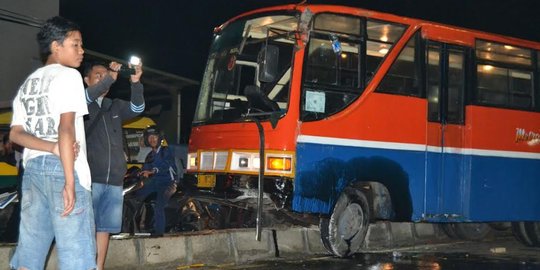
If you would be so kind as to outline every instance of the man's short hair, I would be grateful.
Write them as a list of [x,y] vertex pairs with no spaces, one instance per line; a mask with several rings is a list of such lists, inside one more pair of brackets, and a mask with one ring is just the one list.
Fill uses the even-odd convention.
[[84,63],[83,73],[83,77],[87,77],[95,66],[102,66],[106,68],[109,66],[105,63],[106,62],[95,60],[97,61],[89,61]]
[[55,16],[47,20],[38,33],[37,38],[41,59],[44,63],[51,53],[51,46],[52,42],[56,41],[62,44],[69,32],[74,31],[80,31],[80,27],[75,23],[64,18],[59,16]]

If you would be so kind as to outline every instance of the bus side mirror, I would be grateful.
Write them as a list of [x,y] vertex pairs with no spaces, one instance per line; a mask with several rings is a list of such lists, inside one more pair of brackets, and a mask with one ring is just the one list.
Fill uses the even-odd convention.
[[278,65],[279,49],[277,46],[268,44],[262,48],[258,55],[257,61],[259,70],[258,78],[260,82],[272,82],[276,79],[278,70]]

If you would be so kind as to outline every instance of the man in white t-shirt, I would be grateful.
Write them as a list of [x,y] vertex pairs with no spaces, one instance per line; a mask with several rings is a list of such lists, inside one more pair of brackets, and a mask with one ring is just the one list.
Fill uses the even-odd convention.
[[[82,37],[78,25],[60,17],[53,17],[44,24],[37,35],[40,51],[45,61],[45,66],[34,71],[21,86],[13,102],[13,116],[10,135],[12,141],[24,147],[23,162],[25,169],[22,186],[21,221],[18,245],[10,263],[12,269],[43,269],[51,243],[55,238],[59,269],[96,269],[95,229],[90,189],[91,185],[90,172],[86,157],[86,147],[83,115],[88,113],[86,103],[83,82],[79,72],[75,68],[79,67],[83,59]],[[80,148],[77,158],[74,153],[73,146],[78,140]]]

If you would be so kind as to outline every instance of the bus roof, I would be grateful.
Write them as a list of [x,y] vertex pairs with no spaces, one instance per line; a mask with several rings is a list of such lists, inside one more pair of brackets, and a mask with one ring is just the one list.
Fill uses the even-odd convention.
[[253,15],[258,13],[278,11],[293,11],[295,10],[302,11],[308,8],[315,13],[326,12],[346,14],[377,19],[390,21],[413,26],[422,27],[423,33],[431,38],[438,38],[437,32],[444,31],[453,31],[455,35],[454,43],[458,43],[463,45],[474,46],[475,39],[486,39],[515,45],[519,47],[528,47],[540,50],[540,43],[528,40],[509,36],[451,25],[442,23],[419,19],[402,16],[355,7],[337,5],[305,4],[289,4],[256,9],[239,15],[234,17],[223,24],[215,28],[214,32],[218,31],[230,23],[240,18]]

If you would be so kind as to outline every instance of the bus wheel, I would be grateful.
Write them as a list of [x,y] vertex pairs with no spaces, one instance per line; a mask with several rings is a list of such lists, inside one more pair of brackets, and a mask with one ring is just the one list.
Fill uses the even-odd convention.
[[453,223],[440,223],[439,226],[446,235],[451,239],[458,239],[458,236],[455,229],[455,224]]
[[455,231],[458,237],[465,240],[471,240],[476,241],[484,239],[491,231],[491,227],[486,223],[455,223]]
[[535,247],[540,247],[540,222],[525,222],[525,229],[530,238],[532,242]]
[[509,222],[492,222],[494,223],[489,223],[490,227],[495,230],[500,231],[505,231],[511,228],[511,223]]
[[346,257],[351,255],[360,250],[368,230],[370,215],[369,207],[367,199],[363,192],[350,188],[346,188],[339,198],[334,208],[330,218],[321,218],[319,225],[323,244],[328,251],[333,254],[340,257]]
[[514,236],[518,241],[527,246],[532,247],[534,246],[534,243],[528,232],[526,228],[526,223],[528,222],[512,222],[512,231]]

